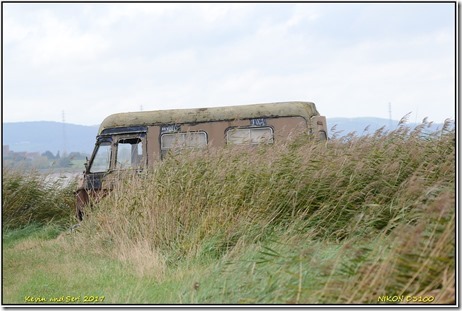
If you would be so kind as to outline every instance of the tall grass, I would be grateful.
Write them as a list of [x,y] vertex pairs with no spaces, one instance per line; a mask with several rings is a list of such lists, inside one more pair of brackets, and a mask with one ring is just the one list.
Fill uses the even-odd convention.
[[63,226],[71,222],[72,209],[74,204],[74,196],[73,192],[76,186],[75,182],[66,182],[61,179],[54,179],[45,174],[41,174],[36,171],[30,170],[26,171],[7,167],[3,167],[2,174],[2,216],[3,230],[14,229],[24,227],[32,224],[41,225],[52,223],[56,225]]
[[[237,260],[247,247],[272,249],[269,264],[284,262],[283,267],[272,274],[286,280],[287,288],[267,287],[264,295],[282,295],[279,302],[307,303],[377,303],[378,295],[435,295],[439,303],[454,302],[455,154],[454,131],[448,129],[448,124],[438,133],[424,134],[426,123],[412,130],[402,124],[395,131],[385,132],[381,129],[367,136],[350,135],[327,142],[315,142],[306,137],[300,137],[288,143],[244,149],[235,147],[171,155],[146,174],[121,178],[116,189],[92,210],[82,225],[77,244],[94,249],[96,244],[105,252],[131,259],[135,265],[142,265],[141,257],[160,280],[166,270],[198,258],[205,260]],[[317,265],[320,270],[327,270],[315,299],[304,294],[305,279],[306,253],[313,243],[341,246],[336,259]],[[268,246],[269,241],[278,241],[277,246],[283,253]],[[291,245],[291,251],[280,245]],[[316,252],[324,250],[317,244]],[[266,301],[251,298],[247,301]]]
[[[112,298],[108,289],[103,290],[109,303],[275,303],[308,304],[380,303],[381,296],[413,297],[433,297],[432,303],[452,305],[455,301],[455,135],[448,122],[439,133],[426,133],[426,122],[413,130],[402,124],[394,131],[386,132],[382,129],[365,136],[348,135],[325,142],[312,141],[310,137],[300,136],[286,143],[248,148],[230,147],[172,154],[149,171],[133,174],[124,171],[115,177],[115,189],[86,212],[86,218],[74,233],[61,236],[56,242],[64,253],[71,250],[77,255],[122,264],[124,275],[129,273],[131,282],[146,285],[132,288],[126,294],[121,287]],[[70,188],[48,187],[37,176],[23,177],[7,171],[3,174],[4,224],[13,228],[27,223],[64,221],[69,214]],[[160,297],[157,293],[163,287],[169,288],[168,295]]]

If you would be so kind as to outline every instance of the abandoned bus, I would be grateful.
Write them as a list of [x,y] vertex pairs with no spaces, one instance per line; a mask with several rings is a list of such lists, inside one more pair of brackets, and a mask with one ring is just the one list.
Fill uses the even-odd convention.
[[311,134],[322,140],[327,139],[326,118],[318,113],[314,103],[308,102],[280,102],[274,103],[195,109],[179,109],[139,112],[119,113],[108,116],[102,123],[99,128],[93,153],[85,165],[83,182],[76,192],[76,215],[78,219],[82,220],[84,206],[88,204],[91,198],[96,199],[109,191],[111,187],[108,181],[113,172],[129,169],[141,170],[154,164],[165,157],[168,152],[174,149],[220,147],[231,144],[247,145],[266,144],[272,144],[286,140],[291,134],[304,133]]

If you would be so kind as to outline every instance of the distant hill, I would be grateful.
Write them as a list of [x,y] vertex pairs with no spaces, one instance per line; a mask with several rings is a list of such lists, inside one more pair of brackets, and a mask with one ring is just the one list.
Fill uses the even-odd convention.
[[387,130],[396,128],[399,122],[395,120],[390,121],[390,120],[381,118],[365,117],[360,117],[356,118],[327,118],[327,124],[330,137],[335,132],[338,136],[342,136],[355,131],[358,135],[362,135],[366,129],[369,133],[373,132],[382,127],[383,127]]
[[62,153],[65,147],[67,152],[78,152],[90,154],[93,149],[99,125],[92,126],[88,126],[56,122],[39,121],[37,122],[25,122],[3,123],[2,133],[3,145],[8,145],[11,151],[19,152],[23,151],[34,152],[38,152],[42,153],[46,151],[51,151],[54,155],[59,151]]
[[[56,122],[40,121],[38,122],[25,122],[3,123],[2,133],[3,145],[9,145],[10,150],[17,152],[25,151],[30,152],[41,152],[50,151],[55,155],[59,150],[62,154],[64,147],[68,153],[73,152],[79,152],[89,154],[92,152],[95,143],[95,139],[99,125],[92,126],[88,126]],[[327,118],[328,133],[330,138],[335,132],[337,137],[345,135],[354,131],[359,135],[364,134],[364,130],[369,126],[368,133],[372,133],[384,125],[388,131],[390,128],[390,122],[388,119],[367,117],[359,118]],[[399,122],[394,120],[391,123],[391,129],[395,129]],[[441,128],[442,124],[435,124],[431,129]],[[416,124],[410,123],[409,126],[413,128]],[[66,138],[64,143],[64,137]]]
[[[335,132],[337,137],[340,137],[348,134],[354,132],[358,135],[371,134],[380,128],[384,127],[385,132],[386,131],[394,130],[398,127],[399,121],[395,120],[391,120],[382,118],[366,117],[359,117],[355,118],[327,118],[327,124],[330,138]],[[428,131],[435,131],[442,128],[443,124],[432,124]],[[416,127],[420,123],[406,123],[406,126],[412,128]]]

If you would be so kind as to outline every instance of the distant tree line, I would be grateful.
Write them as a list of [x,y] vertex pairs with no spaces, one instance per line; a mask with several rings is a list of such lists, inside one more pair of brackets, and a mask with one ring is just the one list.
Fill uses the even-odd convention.
[[55,155],[50,151],[46,151],[40,154],[41,153],[18,152],[10,151],[7,153],[3,153],[3,164],[7,167],[11,167],[29,169],[55,169],[57,168],[74,170],[83,169],[85,160],[88,155],[80,152],[71,152],[68,154],[64,153],[62,156],[59,151]]

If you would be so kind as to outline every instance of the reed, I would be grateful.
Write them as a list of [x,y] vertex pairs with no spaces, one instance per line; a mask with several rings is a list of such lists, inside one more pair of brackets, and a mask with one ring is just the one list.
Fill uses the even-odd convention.
[[[204,303],[377,304],[381,296],[418,297],[433,297],[432,303],[451,304],[455,302],[455,136],[449,120],[440,132],[427,133],[428,123],[424,122],[415,129],[407,128],[404,119],[395,131],[386,132],[382,129],[363,137],[352,134],[318,143],[303,135],[286,143],[248,148],[231,147],[173,154],[141,174],[121,173],[113,191],[86,213],[85,219],[75,233],[65,238],[65,243],[80,253],[120,261],[132,266],[137,278],[153,280],[159,284],[178,284],[172,297],[156,300],[155,303]],[[6,188],[10,215],[4,215],[4,219],[16,219],[27,200],[13,195],[23,181]],[[25,217],[19,216],[22,224],[33,212],[26,209]],[[41,193],[30,193],[30,198],[46,197]],[[143,295],[149,296],[149,289],[143,289]],[[132,290],[130,297],[137,296]]]
[[58,178],[52,178],[47,174],[43,174],[33,170],[22,170],[5,167],[3,167],[2,174],[2,214],[3,230],[14,229],[24,227],[32,224],[37,225],[44,225],[52,223],[55,225],[66,226],[71,223],[72,208],[74,204],[74,192],[76,185],[75,181],[68,182]]

